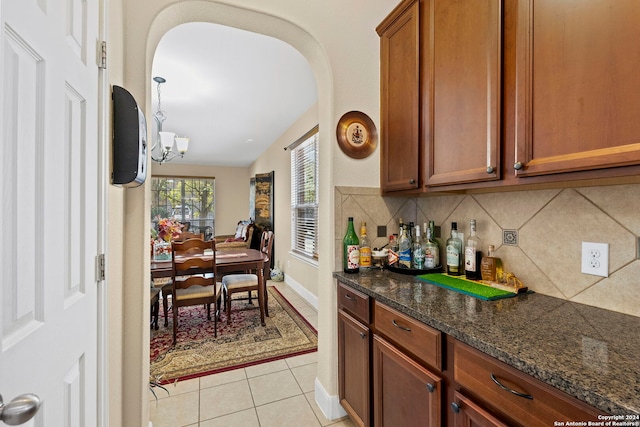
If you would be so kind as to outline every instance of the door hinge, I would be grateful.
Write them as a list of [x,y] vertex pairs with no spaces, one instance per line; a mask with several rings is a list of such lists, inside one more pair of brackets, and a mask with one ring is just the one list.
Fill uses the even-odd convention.
[[100,49],[99,47],[100,52],[99,59],[100,57],[99,63],[98,65],[100,69],[106,69],[107,67],[107,45],[106,41],[101,41],[100,44]]
[[105,258],[105,254],[99,254],[96,258],[96,281],[101,282],[99,281],[104,281],[106,276],[105,269],[106,271]]

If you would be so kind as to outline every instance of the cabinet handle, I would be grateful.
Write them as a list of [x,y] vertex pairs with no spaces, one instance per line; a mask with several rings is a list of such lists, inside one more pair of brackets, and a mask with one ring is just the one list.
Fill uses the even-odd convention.
[[524,167],[523,166],[522,162],[519,162],[519,161],[514,164],[514,169],[516,170],[520,170]]
[[461,408],[460,407],[456,402],[452,402],[451,405],[451,407],[454,413],[456,414],[460,413]]
[[433,384],[429,383],[427,383],[426,386],[427,390],[431,393],[433,393],[435,390],[435,388]]
[[395,320],[392,320],[393,325],[398,328],[404,331],[410,332],[411,330],[412,329],[399,325]]
[[414,185],[416,182],[416,180],[414,179],[410,179],[409,182],[409,184]]
[[493,166],[488,166],[486,172],[487,170],[487,174],[491,174],[494,173],[495,169]]
[[366,334],[364,332],[360,332],[360,335],[362,339],[365,339],[366,338]]
[[533,396],[529,394],[522,393],[505,386],[499,382],[497,378],[495,377],[493,373],[491,373],[490,376],[494,383],[504,390],[505,390],[517,396],[525,398],[531,400],[533,400]]
[[345,294],[345,298],[352,301],[355,301],[355,298],[348,294]]

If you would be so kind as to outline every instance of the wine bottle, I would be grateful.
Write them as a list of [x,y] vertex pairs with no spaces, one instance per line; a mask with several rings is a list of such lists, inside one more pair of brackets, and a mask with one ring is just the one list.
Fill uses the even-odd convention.
[[426,237],[424,247],[425,245],[425,268],[430,269],[437,268],[440,264],[440,252],[439,246],[437,242],[433,236],[434,232],[434,222],[430,221],[425,233]]
[[371,269],[372,263],[372,251],[367,234],[366,226],[366,222],[363,222],[360,227],[360,231],[359,266],[360,271],[367,271]]
[[476,220],[472,219],[470,222],[470,234],[466,241],[465,248],[465,278],[472,280],[481,280],[481,268],[480,268],[482,256],[480,249],[480,239],[476,234]]
[[450,275],[457,276],[461,274],[460,267],[461,264],[462,242],[457,235],[457,222],[451,222],[451,233],[450,238],[446,240],[447,273]]
[[359,270],[359,239],[354,230],[353,217],[348,217],[348,226],[347,231],[343,240],[343,267],[345,273],[357,273]]

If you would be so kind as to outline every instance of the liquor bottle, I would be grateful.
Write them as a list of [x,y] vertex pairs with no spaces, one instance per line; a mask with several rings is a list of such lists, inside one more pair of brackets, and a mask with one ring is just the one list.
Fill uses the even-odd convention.
[[480,239],[476,234],[476,220],[472,219],[470,222],[470,234],[466,241],[465,248],[465,278],[472,280],[481,280],[481,273],[480,268],[482,257],[480,249]]
[[347,231],[343,240],[343,267],[345,273],[357,273],[359,270],[359,239],[354,230],[353,217],[348,217],[348,226]]
[[480,268],[481,272],[482,280],[493,282],[500,281],[503,275],[503,268],[501,259],[494,256],[494,245],[489,245],[488,248],[487,255],[482,258]]
[[411,241],[406,227],[403,227],[399,239],[399,263],[401,267],[411,268]]
[[415,226],[415,237],[412,244],[413,248],[412,250],[413,268],[418,269],[425,269],[425,249],[424,242],[421,236],[420,225]]
[[361,225],[360,231],[359,266],[360,271],[366,271],[371,269],[372,263],[372,249],[370,245],[368,237],[367,238],[366,222],[363,222]]
[[431,220],[427,228],[425,222],[425,233],[426,237],[424,241],[425,251],[425,268],[430,269],[437,268],[440,264],[440,252],[439,246],[437,242],[433,237],[434,229],[434,224]]
[[446,245],[447,273],[450,275],[457,276],[461,274],[461,267],[462,241],[458,238],[457,233],[457,222],[451,222],[451,234],[450,238],[446,240]]

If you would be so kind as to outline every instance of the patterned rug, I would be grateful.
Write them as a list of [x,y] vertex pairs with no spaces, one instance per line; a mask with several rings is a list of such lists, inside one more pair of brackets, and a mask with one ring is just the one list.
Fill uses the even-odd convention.
[[317,347],[317,333],[275,288],[269,287],[268,309],[270,317],[265,317],[266,327],[260,325],[260,312],[256,299],[251,305],[246,301],[236,301],[232,303],[231,324],[227,325],[226,313],[221,313],[221,318],[218,322],[218,336],[214,339],[214,321],[206,319],[206,311],[203,306],[185,307],[180,308],[180,314],[176,347],[172,347],[172,320],[169,318],[169,327],[165,328],[161,315],[159,331],[151,330],[150,349],[150,378],[162,384],[198,377],[316,351]]

